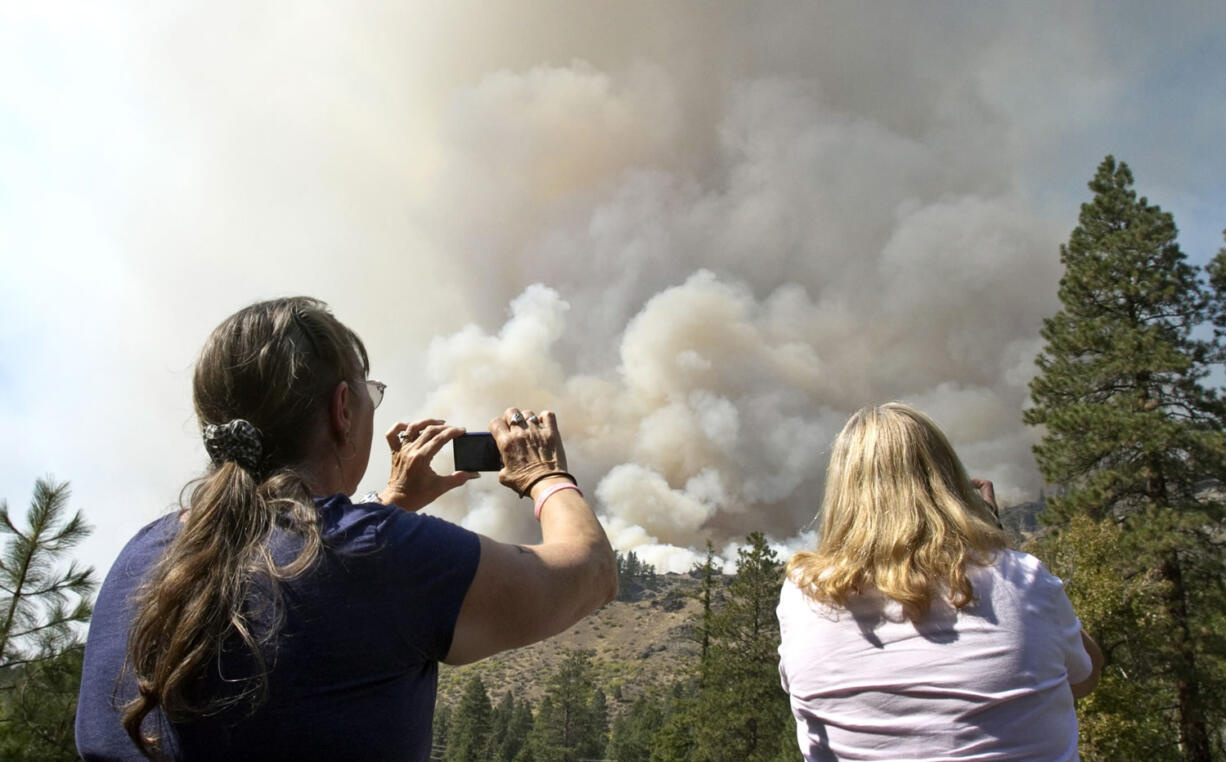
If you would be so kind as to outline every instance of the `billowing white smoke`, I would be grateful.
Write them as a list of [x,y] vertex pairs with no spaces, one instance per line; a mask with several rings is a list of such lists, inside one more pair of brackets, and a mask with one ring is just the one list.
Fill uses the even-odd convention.
[[[432,342],[429,352],[429,396],[420,411],[477,426],[510,404],[558,412],[574,470],[606,522],[613,544],[670,571],[685,571],[712,541],[727,565],[735,561],[735,542],[761,529],[785,552],[813,542],[808,527],[820,500],[828,445],[851,411],[866,404],[903,398],[931,412],[955,441],[972,471],[996,480],[1005,499],[1028,499],[1038,486],[1021,417],[1041,319],[1054,298],[1055,266],[1048,229],[1012,191],[950,176],[964,162],[947,136],[928,142],[832,108],[801,82],[771,79],[742,82],[730,91],[719,119],[717,147],[697,171],[678,158],[688,135],[671,102],[666,71],[638,65],[619,78],[579,62],[569,66],[492,74],[454,98],[435,199],[422,212],[439,248],[464,255],[474,266],[460,278],[484,299],[477,314],[487,325],[505,321],[495,335],[474,325]],[[529,538],[533,532],[528,512],[497,509],[492,477],[440,502],[438,512],[498,537]]]
[[[94,563],[103,567],[137,527],[164,509],[205,460],[189,405],[189,369],[208,330],[237,307],[270,296],[304,292],[324,298],[369,344],[377,376],[391,385],[376,425],[418,413],[479,427],[510,404],[558,411],[574,469],[621,551],[633,549],[664,569],[683,570],[710,541],[727,564],[747,531],[763,529],[782,550],[813,542],[806,529],[820,498],[827,446],[850,412],[866,404],[902,398],[932,413],[975,473],[994,479],[1006,502],[1032,498],[1040,487],[1022,414],[1042,317],[1054,311],[1059,241],[1066,236],[1102,145],[1168,168],[1171,123],[1197,125],[1214,138],[1221,98],[1202,93],[1204,108],[1181,120],[1135,114],[1134,95],[1153,85],[1154,53],[1186,45],[1194,10],[1104,13],[1057,2],[1037,14],[1030,5],[898,4],[887,12],[860,2],[625,1],[584,5],[555,2],[372,2],[361,6],[303,2],[273,13],[249,3],[159,3],[122,15],[92,3],[15,5],[0,29],[0,113],[16,114],[14,139],[0,145],[14,188],[0,217],[12,271],[0,283],[19,340],[0,421],[24,435],[1,469],[14,500],[37,473],[68,478],[99,529]],[[436,510],[500,538],[530,540],[533,521],[489,476],[447,497]],[[63,444],[64,431],[106,432],[106,444],[85,458]],[[1194,147],[1203,181],[1188,188],[1215,188],[1221,173]],[[363,489],[381,487],[387,454],[377,452]],[[72,295],[49,314],[42,283]]]

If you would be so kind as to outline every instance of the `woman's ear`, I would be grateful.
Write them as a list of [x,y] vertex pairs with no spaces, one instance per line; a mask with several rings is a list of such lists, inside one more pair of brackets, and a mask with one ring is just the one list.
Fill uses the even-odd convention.
[[347,442],[354,423],[354,411],[350,408],[354,401],[352,391],[347,381],[342,380],[336,385],[330,399],[329,408],[329,420],[331,432],[334,439],[342,444]]

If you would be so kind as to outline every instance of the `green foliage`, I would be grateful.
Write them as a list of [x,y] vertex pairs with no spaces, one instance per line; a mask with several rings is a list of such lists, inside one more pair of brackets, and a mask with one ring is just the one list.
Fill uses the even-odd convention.
[[714,562],[715,557],[713,543],[708,539],[706,543],[706,554],[703,562],[694,564],[691,573],[699,578],[701,585],[696,596],[702,608],[699,620],[693,624],[694,637],[700,645],[700,669],[705,671],[708,660],[714,610],[721,575]]
[[451,717],[447,734],[446,751],[443,758],[448,762],[484,762],[488,759],[487,750],[491,735],[491,708],[488,694],[479,673],[474,672],[466,684],[460,702]]
[[1066,591],[1087,632],[1101,645],[1107,661],[1098,690],[1078,702],[1082,757],[1087,760],[1147,759],[1157,761],[1178,758],[1178,732],[1170,717],[1176,699],[1171,682],[1163,675],[1165,664],[1152,656],[1166,649],[1160,638],[1169,626],[1162,607],[1161,584],[1154,572],[1134,570],[1135,563],[1120,551],[1127,544],[1123,529],[1111,519],[1096,521],[1085,515],[1073,517],[1060,532],[1045,534],[1026,549],[1045,559],[1051,571],[1064,580]]
[[446,704],[437,704],[435,710],[432,727],[432,746],[435,754],[434,759],[445,749],[450,728],[450,721],[452,713],[450,706]]
[[80,686],[83,649],[74,646],[52,657],[6,670],[0,688],[0,759],[38,761],[77,760],[73,728],[78,690]]
[[[695,748],[690,759],[713,761],[734,759],[748,761],[777,759],[781,751],[780,739],[792,731],[792,721],[786,697],[781,688],[778,670],[779,627],[775,613],[784,567],[761,533],[756,532],[747,536],[747,546],[739,550],[736,575],[727,587],[724,605],[710,620],[710,643],[701,686],[692,708]],[[793,747],[788,758],[794,758],[796,751]]]
[[675,697],[666,707],[662,725],[653,735],[651,741],[650,762],[684,762],[703,758],[697,756],[696,734],[700,731],[694,726],[697,715],[697,699],[692,697]]
[[[1060,569],[1078,579],[1080,613],[1090,633],[1107,646],[1109,674],[1092,698],[1079,703],[1085,758],[1166,758],[1179,743],[1187,759],[1209,760],[1212,746],[1220,747],[1223,720],[1221,646],[1223,631],[1222,498],[1206,486],[1222,484],[1226,475],[1226,437],[1222,399],[1204,383],[1213,365],[1224,357],[1221,340],[1226,321],[1222,285],[1226,285],[1226,251],[1208,269],[1214,291],[1207,289],[1176,244],[1173,217],[1136,195],[1129,167],[1107,156],[1089,185],[1095,197],[1081,208],[1080,222],[1060,254],[1066,269],[1060,285],[1061,310],[1043,324],[1045,347],[1037,359],[1040,374],[1031,382],[1032,405],[1024,419],[1045,429],[1034,454],[1046,481],[1056,487],[1042,520],[1058,533],[1039,548]],[[1111,552],[1098,552],[1104,537],[1111,538]]]
[[87,623],[91,612],[91,598],[96,586],[92,568],[81,568],[73,560],[65,571],[59,568],[66,554],[89,535],[92,529],[78,512],[65,520],[69,491],[67,483],[54,484],[40,479],[35,483],[34,496],[26,516],[27,529],[22,530],[12,521],[6,502],[0,502],[0,535],[8,535],[0,561],[0,669],[54,657],[80,641],[74,625]]
[[650,762],[653,736],[659,731],[663,724],[663,707],[660,701],[644,696],[638,696],[629,709],[613,722],[612,735],[607,752],[609,757],[620,762]]
[[[505,733],[501,736],[491,736],[492,747],[490,758],[494,762],[511,762],[517,759],[520,753],[524,749],[533,724],[532,708],[528,701],[513,701],[513,707],[507,725]],[[507,696],[511,695],[508,690]]]
[[638,600],[644,590],[654,589],[657,582],[656,571],[654,566],[639,559],[633,550],[623,555],[619,550],[615,555],[616,566],[619,587],[617,601],[633,601]]
[[574,762],[581,759],[601,758],[607,745],[608,721],[604,695],[595,684],[592,661],[593,651],[577,650],[568,653],[557,671],[548,679],[545,696],[540,705],[525,748],[535,762]]
[[1036,362],[1041,373],[1030,384],[1034,406],[1025,412],[1026,423],[1045,425],[1045,438],[1035,449],[1038,464],[1048,482],[1067,489],[1049,499],[1046,519],[1058,522],[1080,512],[1099,519],[1109,510],[1119,515],[1158,499],[1179,501],[1182,507],[1196,507],[1195,487],[1208,473],[1221,473],[1225,454],[1217,396],[1201,384],[1213,355],[1212,346],[1192,333],[1207,317],[1209,298],[1175,242],[1176,228],[1170,215],[1136,197],[1129,168],[1108,156],[1089,185],[1096,197],[1082,208],[1079,225],[1060,254],[1066,269],[1059,291],[1063,309],[1044,323],[1042,334],[1047,343]]
[[0,502],[0,536],[6,537],[0,560],[0,710],[0,759],[76,759],[73,727],[81,670],[82,643],[78,626],[88,621],[95,584],[92,568],[82,568],[72,561],[63,569],[66,555],[92,531],[79,512],[67,517],[68,484],[38,479],[23,529],[15,523],[5,502]]

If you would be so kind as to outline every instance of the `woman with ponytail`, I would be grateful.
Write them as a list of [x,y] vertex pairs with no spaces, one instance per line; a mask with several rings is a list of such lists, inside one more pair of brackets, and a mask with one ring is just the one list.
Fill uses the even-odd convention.
[[385,435],[393,465],[385,491],[355,504],[350,498],[366,470],[373,436],[373,415],[386,386],[368,378],[369,363],[363,343],[316,299],[294,298],[261,302],[237,312],[212,332],[193,376],[195,405],[210,466],[188,489],[181,509],[146,526],[124,548],[99,592],[87,644],[75,736],[84,759],[428,759],[438,663],[466,663],[558,633],[612,598],[617,590],[613,554],[604,533],[569,472],[554,414],[510,408],[490,425],[504,462],[499,481],[520,495],[535,499],[543,542],[528,547],[501,543],[417,511],[477,474],[436,474],[430,460],[463,430],[436,418],[394,425]]

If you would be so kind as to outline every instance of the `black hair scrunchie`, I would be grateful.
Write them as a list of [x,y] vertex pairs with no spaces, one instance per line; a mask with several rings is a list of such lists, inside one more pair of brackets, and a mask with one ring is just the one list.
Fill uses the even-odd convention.
[[235,419],[223,425],[208,424],[203,429],[204,445],[213,463],[217,465],[232,461],[249,472],[256,472],[261,462],[263,451],[260,433],[253,424],[243,419]]

